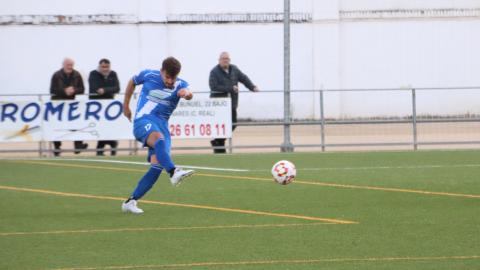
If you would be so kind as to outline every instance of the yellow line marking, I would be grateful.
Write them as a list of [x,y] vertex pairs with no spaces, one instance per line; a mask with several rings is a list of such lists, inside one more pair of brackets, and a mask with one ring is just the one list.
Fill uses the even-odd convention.
[[97,169],[106,170],[116,171],[137,172],[145,172],[145,170],[135,169],[130,168],[114,167],[103,166],[87,165],[74,164],[62,163],[63,164],[58,163],[43,161],[21,161],[9,160],[6,162],[22,163],[38,165],[45,165],[61,167],[85,168]]
[[149,265],[135,265],[113,266],[82,267],[63,268],[51,269],[54,270],[91,270],[114,269],[137,269],[168,268],[204,267],[213,266],[229,266],[252,265],[264,265],[287,264],[302,264],[325,263],[340,263],[363,262],[384,262],[407,261],[427,261],[450,260],[469,260],[480,259],[480,255],[473,255],[471,256],[445,256],[423,257],[377,257],[355,258],[333,258],[311,259],[272,260],[247,261],[225,262],[208,262],[186,263],[167,264]]
[[[472,198],[479,199],[480,195],[476,194],[453,193],[447,192],[441,192],[420,190],[399,188],[393,188],[373,186],[354,185],[312,181],[295,180],[294,183],[298,184],[322,186],[353,189],[371,190],[391,192],[409,193],[418,194],[440,196],[460,197],[467,198]],[[58,163],[39,161],[14,161],[17,162],[41,165],[46,165],[64,167],[87,168],[107,170],[118,171],[140,172],[144,172],[144,170],[128,168],[108,167],[102,166],[86,165]],[[231,179],[242,180],[269,181],[270,182],[274,181],[269,178],[258,177],[242,176],[224,175],[216,174],[196,173],[196,175],[200,176]]]
[[[158,201],[148,200],[142,200],[142,203],[159,205],[201,209],[211,210],[223,212],[228,212],[257,215],[268,216],[306,220],[326,222],[336,224],[357,224],[358,222],[346,220],[327,218],[316,217],[300,215],[268,212],[231,208],[192,204]],[[105,196],[74,193],[62,192],[49,190],[26,188],[0,185],[0,189],[18,191],[40,193],[60,196],[107,200],[123,201],[126,199],[121,197]]]
[[[397,188],[393,188],[373,186],[363,186],[358,185],[342,184],[322,182],[305,181],[299,180],[295,180],[294,183],[298,184],[313,185],[343,188],[356,189],[373,190],[393,192],[412,193],[428,195],[450,196],[455,197],[476,198],[480,198],[480,195],[472,194],[455,193],[443,192],[430,191],[410,189]],[[272,181],[271,179],[267,178],[258,177],[240,176],[220,175],[214,174],[197,174],[195,175],[220,178],[243,179],[247,180],[268,181]]]
[[134,228],[122,228],[100,229],[67,230],[47,231],[25,232],[4,232],[0,233],[0,236],[15,236],[34,235],[57,234],[78,234],[82,233],[125,232],[132,232],[155,231],[163,231],[204,230],[231,229],[239,229],[262,228],[273,228],[296,227],[312,226],[325,225],[334,225],[334,223],[326,223],[322,222],[320,223],[307,223],[273,224],[248,224],[226,225],[195,226],[183,227],[156,227]]

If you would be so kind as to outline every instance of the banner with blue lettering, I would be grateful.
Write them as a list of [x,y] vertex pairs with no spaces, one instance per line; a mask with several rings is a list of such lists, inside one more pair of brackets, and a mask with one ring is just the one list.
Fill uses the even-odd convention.
[[[132,124],[123,115],[123,105],[121,100],[89,100],[67,101],[14,101],[10,102],[0,101],[0,142],[18,142],[96,140],[126,140],[134,139],[132,131]],[[211,99],[206,97],[197,97],[191,101],[181,101],[169,122],[169,128],[173,138],[231,138],[231,104],[228,98]],[[136,98],[131,101],[131,111],[135,112]]]

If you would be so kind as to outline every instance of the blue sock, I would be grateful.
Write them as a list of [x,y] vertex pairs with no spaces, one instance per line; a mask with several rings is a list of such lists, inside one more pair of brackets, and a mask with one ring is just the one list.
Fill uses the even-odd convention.
[[132,194],[133,195],[129,198],[132,199],[137,200],[141,198],[150,190],[157,180],[161,173],[162,170],[163,169],[157,166],[151,166],[147,173],[142,177],[138,183],[136,188]]
[[172,174],[172,172],[175,168],[175,166],[171,158],[169,153],[166,148],[165,141],[164,139],[158,139],[155,144],[154,150],[156,155],[156,157],[160,164],[168,173]]

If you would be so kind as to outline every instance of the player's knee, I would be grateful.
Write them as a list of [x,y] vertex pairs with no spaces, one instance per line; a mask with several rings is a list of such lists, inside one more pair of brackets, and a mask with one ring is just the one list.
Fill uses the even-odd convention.
[[155,131],[155,132],[150,133],[150,134],[147,139],[147,143],[150,147],[154,147],[155,143],[160,139],[163,140],[164,138],[163,134]]
[[157,158],[156,159],[156,155],[152,155],[150,158],[151,167],[152,166],[158,166],[159,164],[159,162]]
[[164,137],[162,133],[160,132],[152,132],[153,138],[156,142],[158,139],[164,139]]

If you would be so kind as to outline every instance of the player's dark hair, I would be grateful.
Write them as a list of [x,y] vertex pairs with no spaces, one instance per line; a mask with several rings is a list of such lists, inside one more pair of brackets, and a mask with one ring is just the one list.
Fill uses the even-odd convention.
[[167,75],[171,76],[172,77],[176,77],[180,72],[181,68],[181,64],[176,58],[172,57],[168,57],[163,61],[161,70],[167,73]]
[[99,61],[99,65],[104,64],[110,64],[110,60],[109,60],[105,58],[104,58]]

